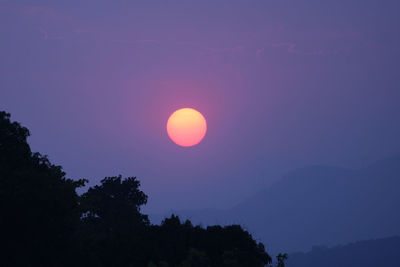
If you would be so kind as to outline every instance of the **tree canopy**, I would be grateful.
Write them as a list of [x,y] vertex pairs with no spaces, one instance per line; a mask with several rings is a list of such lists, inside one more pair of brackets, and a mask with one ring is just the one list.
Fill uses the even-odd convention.
[[42,264],[55,264],[60,261],[67,262],[70,253],[74,251],[73,236],[80,222],[79,197],[75,190],[84,184],[83,180],[74,181],[66,178],[61,167],[51,164],[47,157],[37,153],[32,153],[27,140],[30,131],[18,123],[10,121],[10,114],[0,111],[0,225],[2,241],[5,245],[5,261],[19,265]]

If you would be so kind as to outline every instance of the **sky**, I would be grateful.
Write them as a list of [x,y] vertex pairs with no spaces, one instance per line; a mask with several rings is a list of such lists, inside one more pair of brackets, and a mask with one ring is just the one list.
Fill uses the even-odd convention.
[[[12,113],[12,118],[30,129],[32,135],[29,140],[33,150],[48,155],[52,162],[63,166],[69,178],[88,178],[91,185],[98,184],[102,178],[119,174],[138,177],[150,199],[146,211],[156,213],[177,209],[229,208],[273,183],[289,170],[309,165],[334,165],[358,169],[380,159],[400,153],[400,67],[400,42],[398,13],[400,2],[389,0],[318,1],[314,0],[204,1],[53,1],[0,0],[0,109]],[[207,120],[208,131],[203,141],[195,147],[181,148],[168,139],[166,123],[171,112],[184,107],[191,107],[201,112]]]

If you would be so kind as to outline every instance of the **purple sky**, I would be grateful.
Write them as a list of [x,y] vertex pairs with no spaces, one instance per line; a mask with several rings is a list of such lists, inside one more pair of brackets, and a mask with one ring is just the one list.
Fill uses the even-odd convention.
[[[328,164],[356,168],[385,157],[400,153],[400,41],[398,13],[400,2],[388,0],[290,1],[273,0],[247,1],[126,1],[32,1],[0,0],[0,109],[12,113],[12,118],[21,122],[31,130],[30,142],[34,150],[49,155],[51,161],[64,167],[69,177],[90,179],[92,185],[104,177],[113,175],[136,176],[141,180],[143,189],[150,197],[148,207],[149,212],[163,212],[170,209],[225,208],[233,205],[279,178],[285,171],[311,164]],[[190,149],[178,147],[169,140],[165,128],[168,117],[176,108],[192,107],[203,113],[208,123],[208,132],[201,144]]]

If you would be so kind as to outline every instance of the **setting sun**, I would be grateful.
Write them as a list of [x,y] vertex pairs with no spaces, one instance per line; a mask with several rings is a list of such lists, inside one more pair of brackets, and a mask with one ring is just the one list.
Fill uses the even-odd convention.
[[180,146],[186,147],[190,147],[195,145],[199,143],[204,137],[206,133],[207,129],[207,124],[205,119],[203,115],[199,112],[191,108],[183,108],[174,112],[169,118],[167,124],[167,132],[171,140]]

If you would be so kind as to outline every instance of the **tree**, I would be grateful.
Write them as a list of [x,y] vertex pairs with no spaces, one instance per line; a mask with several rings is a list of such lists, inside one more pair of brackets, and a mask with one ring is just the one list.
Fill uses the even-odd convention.
[[285,262],[288,258],[288,256],[285,252],[284,254],[280,253],[276,256],[277,260],[277,267],[285,267]]
[[0,227],[2,242],[7,246],[3,252],[6,257],[2,260],[4,265],[55,265],[68,264],[71,257],[76,251],[73,237],[80,220],[80,214],[76,189],[84,184],[84,180],[75,181],[66,178],[61,167],[51,164],[47,157],[37,153],[32,153],[27,140],[30,134],[28,130],[16,122],[10,122],[10,114],[0,111]]
[[140,266],[144,266],[147,264],[148,252],[148,244],[146,236],[148,231],[149,221],[147,215],[141,214],[140,209],[147,201],[147,197],[139,188],[141,183],[134,177],[129,177],[123,180],[121,175],[113,177],[107,177],[102,180],[100,185],[97,185],[89,189],[81,198],[82,210],[82,226],[80,232],[82,242],[81,247],[86,258],[89,260],[88,265],[95,265],[98,261],[107,266],[127,266],[131,265]]
[[147,195],[139,189],[141,183],[134,177],[129,177],[123,180],[121,176],[107,177],[101,180],[101,185],[97,185],[91,188],[83,195],[81,200],[86,220],[90,219],[100,221],[108,227],[114,228],[124,225],[139,226],[144,226],[149,224],[148,216],[140,213],[140,208],[147,203]]
[[219,267],[224,266],[264,266],[272,261],[270,257],[266,252],[263,245],[254,241],[250,234],[238,225],[224,226],[210,226],[205,229],[199,226],[193,226],[191,222],[187,220],[182,223],[178,216],[173,215],[169,218],[166,218],[160,226],[153,226],[153,229],[155,241],[152,243],[156,244],[155,253],[152,257],[157,261],[165,261],[171,266],[177,266],[182,265],[187,266],[190,262],[201,266],[200,262],[205,266]]

